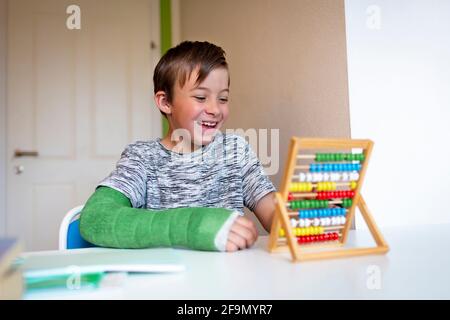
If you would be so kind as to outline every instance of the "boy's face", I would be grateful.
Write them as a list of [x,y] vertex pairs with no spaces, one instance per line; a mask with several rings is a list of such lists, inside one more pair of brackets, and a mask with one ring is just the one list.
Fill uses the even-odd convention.
[[205,145],[211,142],[214,136],[220,129],[228,117],[229,111],[228,100],[229,92],[228,81],[229,83],[228,72],[225,68],[218,68],[211,71],[201,84],[196,84],[197,75],[197,71],[192,72],[191,76],[181,88],[177,80],[174,90],[172,102],[171,113],[168,118],[169,120],[171,132],[177,129],[184,129],[188,131],[192,140],[190,145],[198,146]]

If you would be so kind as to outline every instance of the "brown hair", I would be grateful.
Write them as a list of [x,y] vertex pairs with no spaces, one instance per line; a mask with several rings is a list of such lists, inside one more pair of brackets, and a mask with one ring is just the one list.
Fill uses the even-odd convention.
[[190,41],[185,41],[168,50],[162,57],[155,68],[153,77],[154,89],[154,93],[160,91],[164,91],[167,97],[167,101],[171,104],[173,97],[173,92],[177,79],[180,86],[182,88],[195,69],[199,68],[196,84],[201,83],[209,74],[213,70],[217,68],[224,68],[228,70],[228,65],[225,58],[225,53],[222,48],[208,42]]

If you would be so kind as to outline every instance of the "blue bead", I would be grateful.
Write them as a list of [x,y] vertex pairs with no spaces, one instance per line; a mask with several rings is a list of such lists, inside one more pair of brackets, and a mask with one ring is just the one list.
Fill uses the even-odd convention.
[[345,208],[340,208],[341,213],[344,217],[345,216],[346,212]]

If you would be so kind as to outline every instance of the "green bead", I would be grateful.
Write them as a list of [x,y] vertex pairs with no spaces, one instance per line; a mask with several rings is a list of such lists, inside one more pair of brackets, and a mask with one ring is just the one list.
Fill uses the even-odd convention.
[[301,205],[299,200],[298,200],[294,201],[295,210],[296,209],[302,208],[301,207]]
[[362,152],[361,154],[359,154],[358,160],[360,161],[364,161],[365,156],[364,155]]
[[343,206],[347,208],[350,207],[351,207],[352,203],[352,200],[350,199],[343,199]]
[[321,160],[321,154],[319,153],[318,152],[315,156],[315,161],[320,162]]

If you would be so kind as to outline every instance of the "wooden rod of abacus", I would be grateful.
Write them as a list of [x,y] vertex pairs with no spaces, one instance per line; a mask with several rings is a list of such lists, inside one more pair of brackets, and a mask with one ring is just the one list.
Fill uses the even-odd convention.
[[[333,182],[337,184],[335,185],[337,186],[346,186],[352,182],[353,181],[349,181],[347,182]],[[315,183],[309,182],[312,183],[313,188],[317,187],[317,183]],[[332,182],[334,181],[323,181],[326,182]],[[307,182],[299,182],[302,183],[309,183]],[[336,191],[334,190],[329,190],[332,191]]]
[[291,192],[292,196],[297,197],[315,197],[319,194],[315,193],[292,193]]
[[[293,197],[317,197],[318,195],[318,193],[291,193]],[[330,192],[338,191],[340,190],[334,190]],[[338,198],[340,197],[335,197]],[[321,199],[324,200],[326,199]],[[348,198],[347,196],[346,198]]]
[[306,154],[304,155],[297,155],[297,159],[315,159],[316,157],[316,155],[314,154]]
[[[344,225],[340,225],[336,226],[329,226],[323,227],[325,231],[332,230],[339,230],[344,228]],[[298,228],[303,229],[300,227],[293,227],[293,229]]]
[[[295,166],[294,169],[303,170],[310,170],[310,166],[308,165],[298,165],[300,166]],[[346,162],[341,162],[339,163],[346,164],[352,164],[352,162],[350,161]],[[351,172],[349,171],[339,171],[342,172]],[[322,173],[321,171],[320,173]]]
[[[298,211],[295,212],[291,211],[289,213],[288,211],[288,216],[291,217],[295,217],[299,216],[299,215]],[[314,219],[312,218],[306,218],[309,219]],[[327,217],[329,217],[328,215]]]

